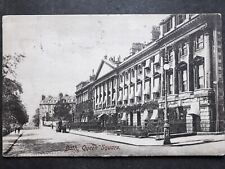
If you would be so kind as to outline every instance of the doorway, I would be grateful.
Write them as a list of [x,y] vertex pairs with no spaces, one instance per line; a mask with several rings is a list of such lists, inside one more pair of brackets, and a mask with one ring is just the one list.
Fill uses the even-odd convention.
[[192,115],[193,119],[193,125],[192,123],[193,127],[193,132],[195,133],[200,131],[200,116],[194,114]]

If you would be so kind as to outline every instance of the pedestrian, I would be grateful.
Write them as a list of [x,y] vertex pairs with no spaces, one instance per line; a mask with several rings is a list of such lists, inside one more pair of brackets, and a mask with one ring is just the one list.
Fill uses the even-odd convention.
[[16,125],[14,128],[16,134],[17,129]]
[[52,122],[51,127],[53,130],[53,124]]
[[20,125],[17,130],[18,130],[18,135],[20,132],[20,128],[21,130]]

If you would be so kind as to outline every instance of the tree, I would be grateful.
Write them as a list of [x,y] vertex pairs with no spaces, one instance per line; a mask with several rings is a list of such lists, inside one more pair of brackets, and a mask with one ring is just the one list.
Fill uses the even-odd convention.
[[33,122],[36,127],[39,127],[40,123],[40,111],[38,107],[35,112],[35,115],[33,117]]
[[2,110],[3,126],[7,126],[13,123],[18,123],[22,125],[28,122],[28,117],[25,106],[23,104],[20,98],[20,94],[24,93],[23,92],[21,84],[17,82],[18,81],[12,79],[12,77],[16,78],[16,74],[15,70],[17,66],[17,64],[26,56],[20,55],[15,55],[9,55],[3,56],[2,72],[3,76],[2,77],[2,90],[3,88],[2,97]]
[[14,77],[16,76],[16,74],[15,70],[17,67],[18,63],[20,63],[23,59],[24,57],[25,59],[25,56],[21,54],[16,54],[12,55],[7,55],[3,56],[2,65],[2,73],[3,77],[5,77],[10,74]]
[[70,104],[66,102],[67,101],[63,98],[63,94],[61,92],[59,95],[59,100],[56,104],[54,108],[54,115],[53,115],[55,119],[67,120],[71,121],[72,119],[72,115],[70,113],[71,108]]

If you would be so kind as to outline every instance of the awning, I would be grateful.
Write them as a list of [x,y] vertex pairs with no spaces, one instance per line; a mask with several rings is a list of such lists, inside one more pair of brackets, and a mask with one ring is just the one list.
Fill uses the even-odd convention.
[[122,89],[121,91],[120,89],[119,94],[118,102],[122,101]]
[[98,119],[102,117],[105,113],[103,113],[97,116]]
[[155,81],[154,84],[155,84],[153,89],[153,93],[156,93],[160,91],[160,89],[159,78],[155,78],[154,81]]
[[200,111],[199,102],[193,102],[192,104],[191,102],[191,107],[188,111],[187,114],[189,115],[193,115],[194,114],[200,116]]
[[143,120],[145,121],[149,120],[149,114],[147,109],[145,109],[143,115]]
[[121,119],[121,121],[127,121],[127,114],[125,113],[123,113],[123,115]]
[[130,92],[129,99],[134,99],[134,86],[130,88]]
[[124,95],[123,100],[128,100],[128,89],[126,88],[124,92]]
[[151,120],[155,120],[158,119],[158,109],[154,109],[153,112],[152,117],[151,115]]
[[135,94],[136,97],[141,97],[141,86],[142,88],[141,84],[138,84],[137,88],[137,92]]
[[144,94],[148,94],[149,96],[150,92],[150,89],[149,82],[148,80],[145,84],[145,87]]
[[160,61],[160,55],[158,53],[156,56],[155,54],[155,59],[154,64],[161,62]]

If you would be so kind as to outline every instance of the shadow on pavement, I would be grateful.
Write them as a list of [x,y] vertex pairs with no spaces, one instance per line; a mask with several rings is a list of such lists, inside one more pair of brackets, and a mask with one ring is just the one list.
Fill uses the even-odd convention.
[[187,146],[196,145],[208,143],[215,142],[225,141],[222,139],[220,140],[196,140],[192,141],[180,142],[176,142],[171,144],[171,146]]
[[16,144],[13,146],[12,151],[8,151],[10,152],[4,156],[8,157],[7,156],[13,157],[14,156],[18,156],[22,154],[43,154],[53,153],[59,151],[65,151],[66,147],[66,146],[70,146],[74,145],[74,142],[54,142],[56,143],[49,142],[48,143],[49,139],[36,139],[38,140],[32,139],[25,139],[21,140],[18,140]]

